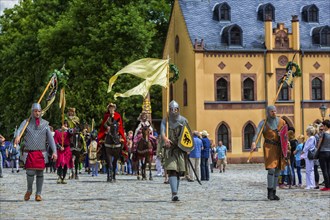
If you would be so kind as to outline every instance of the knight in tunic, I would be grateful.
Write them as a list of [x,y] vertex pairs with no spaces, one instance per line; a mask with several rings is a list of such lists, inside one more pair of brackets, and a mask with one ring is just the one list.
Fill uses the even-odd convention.
[[[180,115],[178,102],[172,100],[169,105],[169,119],[165,118],[162,120],[160,133],[164,148],[164,169],[166,170],[169,177],[169,181],[171,189],[172,195],[172,201],[179,201],[178,195],[178,191],[180,180],[180,176],[184,176],[186,169],[187,153],[180,149],[179,145],[179,139],[181,132],[185,125],[188,125],[188,122],[186,118]],[[166,122],[168,119],[168,137],[166,133],[167,126],[166,128]]]
[[45,165],[48,161],[47,148],[47,142],[53,153],[51,159],[56,160],[57,158],[57,152],[54,140],[49,126],[49,122],[41,118],[41,107],[39,103],[34,103],[31,109],[32,113],[30,119],[27,119],[22,122],[17,132],[17,136],[14,142],[14,146],[20,143],[20,139],[23,134],[22,133],[24,126],[28,123],[25,131],[24,142],[24,147],[22,159],[23,159],[25,165],[27,180],[27,191],[24,197],[25,201],[29,200],[32,193],[33,189],[34,176],[36,176],[36,192],[35,201],[41,201],[41,195],[44,177],[43,176]]
[[[285,168],[286,164],[284,157],[282,153],[282,149],[280,139],[279,132],[286,123],[282,118],[276,116],[276,106],[268,106],[266,109],[266,123],[262,132],[263,136],[265,140],[263,144],[264,160],[266,170],[268,171],[267,180],[268,200],[277,200],[281,199],[276,195],[276,188],[278,181],[279,172]],[[251,150],[256,149],[256,142],[257,136],[262,127],[265,122],[263,119],[259,124],[257,130],[256,134],[254,138],[251,146]]]

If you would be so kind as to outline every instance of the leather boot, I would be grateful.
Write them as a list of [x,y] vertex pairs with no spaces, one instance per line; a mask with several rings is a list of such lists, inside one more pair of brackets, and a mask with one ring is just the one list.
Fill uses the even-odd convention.
[[270,200],[275,200],[273,190],[273,188],[267,188],[268,192],[268,194],[267,198]]
[[280,199],[276,194],[276,190],[273,190],[273,194],[274,200],[280,200]]

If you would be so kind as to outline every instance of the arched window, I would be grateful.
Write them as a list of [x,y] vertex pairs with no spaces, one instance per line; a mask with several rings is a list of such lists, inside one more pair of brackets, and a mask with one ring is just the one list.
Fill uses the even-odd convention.
[[253,141],[253,138],[255,134],[255,130],[253,125],[250,124],[252,123],[249,123],[245,126],[244,131],[244,142],[243,147],[244,145],[244,150],[247,150],[251,148],[251,145]]
[[229,5],[225,2],[223,3],[217,4],[214,9],[213,14],[213,20],[220,21],[230,21],[231,19],[231,9]]
[[330,28],[327,24],[326,26],[318,27],[313,29],[312,36],[313,45],[314,44],[318,44],[322,46],[330,46]]
[[173,90],[173,85],[171,82],[170,86],[169,97],[170,95],[169,99],[170,97],[170,101],[174,99],[174,94],[173,96],[174,90],[173,92],[174,88]]
[[318,7],[314,4],[310,5],[308,5],[303,7],[302,12],[302,20],[306,22],[318,22],[319,20],[319,11]]
[[222,36],[222,43],[224,43],[228,45],[229,46],[233,45],[236,46],[242,46],[243,32],[241,28],[238,25],[234,24],[235,25],[231,25],[224,28]]
[[[281,101],[289,100],[289,88],[286,82],[284,82],[282,86],[281,90],[278,97],[278,100],[283,100]],[[279,87],[282,81],[282,79],[278,81],[278,90],[279,88]]]
[[269,3],[265,4],[264,4],[260,6],[259,5],[258,12],[258,20],[263,21],[265,21],[269,19],[273,21],[275,21],[275,9],[273,5]]
[[320,78],[316,78],[312,80],[312,100],[322,100],[322,80],[318,79]]
[[183,87],[183,100],[184,106],[187,106],[188,104],[188,93],[187,82],[188,81],[184,80]]
[[216,83],[216,87],[217,95],[216,94],[217,100],[215,101],[228,101],[228,85],[227,81],[223,78],[219,78],[221,79],[218,79]]
[[248,78],[244,80],[243,85],[243,100],[246,101],[253,101],[254,99],[254,81],[250,78]]
[[221,141],[223,142],[223,145],[227,146],[227,147],[229,151],[230,146],[229,145],[229,134],[228,129],[226,125],[222,124],[218,129],[218,133],[217,131],[218,137],[218,142]]

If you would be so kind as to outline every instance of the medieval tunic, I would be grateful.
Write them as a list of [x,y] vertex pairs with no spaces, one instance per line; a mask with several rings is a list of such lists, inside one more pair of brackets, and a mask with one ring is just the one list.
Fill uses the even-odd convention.
[[[184,125],[188,124],[187,119],[180,115],[179,116],[176,122],[169,122],[168,137],[168,139],[172,141],[171,147],[164,147],[164,168],[168,171],[173,170],[183,175],[186,170],[186,157],[187,153],[180,149],[178,145],[181,131],[183,129]],[[161,130],[161,134],[166,133],[166,120],[162,120]]]
[[70,147],[70,136],[71,134],[67,131],[62,132],[61,129],[55,131],[54,138],[56,145],[60,148],[62,145],[62,133],[63,135],[63,141],[64,139],[63,145],[64,149],[63,151],[59,149],[58,150],[57,152],[58,156],[56,163],[56,168],[60,167],[60,166],[64,168],[65,164],[66,165],[68,169],[73,168],[72,153]]
[[[25,168],[28,169],[42,170],[45,168],[45,164],[48,163],[48,159],[46,141],[49,145],[55,154],[56,152],[56,148],[54,140],[51,132],[49,128],[49,122],[41,118],[39,119],[39,123],[36,123],[36,118],[32,117],[26,129],[24,139],[24,149],[22,159],[25,164]],[[18,130],[18,133],[21,133],[22,130],[27,121],[28,120],[24,120],[21,124]]]
[[88,148],[89,150],[89,162],[91,165],[96,164],[97,160],[97,143],[94,139],[93,142],[92,140]]
[[278,134],[278,133],[285,124],[285,122],[283,119],[279,118],[279,122],[277,128],[277,130],[272,130],[267,123],[263,132],[263,136],[265,140],[263,147],[265,168],[268,169],[272,169],[277,168],[283,170],[285,169],[286,163],[283,156],[280,142],[280,138]]

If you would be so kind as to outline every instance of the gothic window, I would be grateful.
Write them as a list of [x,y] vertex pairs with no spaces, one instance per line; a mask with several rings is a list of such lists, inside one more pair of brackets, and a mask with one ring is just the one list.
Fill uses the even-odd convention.
[[275,38],[275,48],[278,49],[288,49],[289,47],[289,39],[286,32],[282,30],[281,30],[277,32]]
[[253,101],[254,99],[254,81],[250,78],[248,78],[244,80],[243,85],[243,100],[246,101]]
[[176,35],[175,40],[175,50],[177,54],[179,51],[180,42],[179,39],[178,35]]
[[228,82],[223,78],[221,78],[217,80],[216,85],[216,89],[217,95],[216,93],[217,100],[215,101],[228,101]]
[[312,81],[312,100],[322,100],[322,80],[321,80],[318,78],[314,78]]
[[188,81],[184,80],[183,87],[183,98],[184,106],[187,106],[188,104],[188,93],[187,82]]
[[314,4],[310,5],[308,5],[303,7],[302,12],[302,20],[306,22],[318,22],[319,20],[319,11],[318,7]]
[[255,134],[255,130],[252,124],[251,126],[251,123],[249,123],[245,126],[244,131],[244,142],[243,147],[244,145],[244,150],[247,150],[251,148],[251,145],[253,141],[253,138]]
[[265,20],[272,19],[270,20],[275,21],[275,9],[273,5],[269,3],[265,4],[264,4],[260,6],[259,5],[258,12],[258,20],[263,21],[267,21]]
[[[283,101],[289,100],[289,88],[287,84],[287,83],[284,82],[281,89],[280,94],[279,92],[278,100]],[[281,78],[278,82],[278,90],[279,88],[279,87],[282,81],[282,80]]]
[[213,14],[213,20],[220,21],[230,21],[231,19],[231,9],[229,5],[225,2],[223,3],[217,4],[214,9]]
[[231,25],[224,28],[222,36],[222,43],[224,43],[228,45],[229,46],[240,46],[242,45],[243,33],[242,29],[237,25],[235,24],[233,25]]
[[328,25],[319,27],[313,29],[312,34],[312,38],[313,44],[318,44],[322,46],[330,46],[330,27]]
[[217,135],[218,137],[218,142],[221,141],[223,142],[223,145],[227,146],[227,147],[229,151],[229,134],[227,126],[224,124],[222,124],[218,129]]
[[170,100],[174,100],[174,94],[172,93],[174,93],[173,89],[174,91],[173,85],[171,82],[170,87],[169,95],[170,97],[169,96]]

